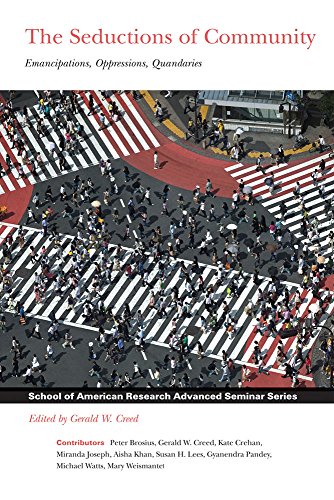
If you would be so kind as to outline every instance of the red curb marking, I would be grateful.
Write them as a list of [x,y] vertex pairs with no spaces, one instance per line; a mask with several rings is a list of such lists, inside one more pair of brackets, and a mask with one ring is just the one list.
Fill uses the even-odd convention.
[[168,184],[187,190],[193,190],[197,184],[201,186],[201,191],[204,192],[207,180],[209,177],[213,185],[213,189],[217,196],[231,198],[233,190],[238,188],[238,183],[224,171],[224,164],[218,160],[205,157],[188,150],[170,141],[159,147],[158,152],[159,162],[162,168],[157,170],[153,169],[153,151],[144,151],[125,160],[132,166],[146,174]]
[[[1,222],[15,224],[19,224],[22,218],[25,213],[31,199],[32,194],[33,190],[33,186],[29,184],[26,188],[24,188],[10,192],[6,192],[0,196],[0,201],[1,205],[7,206],[8,211],[8,215],[0,221],[0,237],[1,239],[1,234],[6,227],[7,226],[1,226]],[[0,240],[0,244],[3,242]]]

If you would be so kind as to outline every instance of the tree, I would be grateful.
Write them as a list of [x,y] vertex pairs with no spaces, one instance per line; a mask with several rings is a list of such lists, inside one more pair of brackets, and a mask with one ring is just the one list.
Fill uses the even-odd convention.
[[320,100],[319,105],[320,111],[327,117],[328,121],[330,120],[334,112],[334,91],[325,91],[324,94]]

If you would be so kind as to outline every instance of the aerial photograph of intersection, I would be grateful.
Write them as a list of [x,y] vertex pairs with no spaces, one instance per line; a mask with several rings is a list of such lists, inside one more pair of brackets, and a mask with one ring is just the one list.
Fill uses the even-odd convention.
[[334,91],[316,90],[73,90],[1,90],[0,103],[0,388],[132,388],[256,388],[333,388],[334,365],[333,344],[334,274]]

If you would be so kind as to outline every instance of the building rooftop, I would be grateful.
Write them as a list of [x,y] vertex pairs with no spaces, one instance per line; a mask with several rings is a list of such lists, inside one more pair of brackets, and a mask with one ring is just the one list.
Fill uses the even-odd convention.
[[[278,105],[285,100],[289,91],[283,90],[207,90],[199,92],[199,100],[207,103],[211,102],[220,105],[226,105],[229,103],[239,103],[239,107],[241,103],[249,104],[247,103],[266,104],[274,104]],[[302,91],[293,91],[299,95],[302,96]]]

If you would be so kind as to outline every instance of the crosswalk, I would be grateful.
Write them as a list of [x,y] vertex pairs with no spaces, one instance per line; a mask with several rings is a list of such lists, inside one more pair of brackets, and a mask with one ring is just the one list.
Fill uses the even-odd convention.
[[[303,242],[307,241],[305,236],[301,232],[302,212],[299,200],[295,198],[293,193],[297,180],[300,184],[300,192],[303,197],[310,221],[317,220],[318,225],[319,241],[323,253],[330,253],[328,237],[330,231],[334,229],[334,221],[325,204],[325,200],[331,202],[334,191],[334,159],[329,158],[329,154],[323,154],[308,160],[292,164],[284,163],[266,168],[266,174],[256,171],[256,165],[249,166],[238,164],[226,167],[225,170],[238,182],[243,179],[244,184],[252,188],[254,197],[276,218],[281,218],[281,202],[285,205],[288,210],[286,217],[285,227]],[[326,163],[325,175],[319,176],[317,183],[313,182],[311,175],[318,166],[323,158]],[[272,196],[265,181],[273,172],[276,188]],[[323,198],[319,193],[319,186],[323,186],[324,190]]]
[[[58,154],[59,137],[65,135],[65,130],[58,128],[53,118],[45,118],[44,123],[48,136],[42,136],[37,133],[37,122],[42,116],[37,105],[28,109],[28,116],[32,127],[24,126],[22,116],[17,114],[18,125],[16,130],[18,136],[24,143],[28,161],[23,167],[25,176],[19,176],[18,165],[23,163],[9,140],[5,127],[0,122],[0,164],[6,170],[6,174],[0,177],[0,195],[12,191],[72,172],[98,165],[101,159],[112,159],[125,158],[131,155],[158,148],[160,143],[143,117],[132,98],[125,93],[112,95],[105,100],[99,91],[90,91],[95,103],[94,114],[88,116],[88,95],[81,91],[77,99],[81,110],[73,116],[73,122],[80,124],[83,128],[83,140],[79,142],[80,148],[76,154],[64,151],[65,161],[64,169],[60,168]],[[115,101],[120,111],[121,118],[104,129],[100,130],[99,114],[103,112],[107,122],[111,120],[107,107],[109,101]],[[32,176],[29,161],[35,157],[36,153],[40,153],[43,164],[36,166],[36,174]],[[11,159],[12,167],[9,173],[6,164],[7,153]],[[50,142],[56,144],[55,153],[50,153]],[[60,116],[62,123],[64,123],[64,119]]]
[[[176,314],[176,308],[171,307],[171,290],[177,285],[180,297],[189,302],[189,314],[185,317],[180,315],[177,319],[178,335],[188,331],[190,344],[194,350],[197,342],[201,342],[206,355],[219,359],[223,350],[233,359],[240,363],[252,363],[254,342],[258,341],[268,367],[278,369],[276,362],[276,348],[280,339],[280,335],[262,336],[255,324],[257,320],[248,314],[245,308],[250,302],[257,308],[258,286],[254,284],[252,276],[246,274],[238,279],[238,293],[229,297],[227,291],[229,279],[235,271],[229,271],[227,279],[215,287],[214,299],[218,307],[217,312],[218,327],[215,332],[209,329],[201,330],[201,316],[207,319],[209,314],[205,307],[205,294],[199,292],[195,298],[191,298],[186,288],[187,284],[177,261],[165,264],[166,273],[164,291],[164,296],[167,302],[167,316],[160,317],[155,308],[150,308],[149,304],[152,290],[156,298],[161,289],[159,281],[159,268],[151,256],[147,255],[144,267],[148,274],[147,282],[150,286],[144,286],[139,274],[129,278],[123,267],[133,261],[134,249],[123,247],[121,258],[122,268],[113,270],[111,278],[102,283],[99,292],[99,297],[93,298],[93,304],[102,298],[105,307],[111,307],[115,315],[122,312],[124,303],[128,304],[131,312],[141,311],[144,318],[144,328],[145,340],[161,346],[168,347],[169,337]],[[13,241],[12,259],[7,269],[13,280],[10,295],[14,300],[22,303],[28,316],[49,319],[51,314],[64,323],[76,327],[91,329],[91,325],[86,323],[83,311],[87,294],[93,290],[93,282],[96,271],[96,263],[101,263],[103,253],[93,248],[81,273],[80,286],[82,292],[76,303],[74,310],[68,310],[67,298],[71,293],[74,298],[74,292],[69,285],[69,273],[73,263],[72,258],[69,253],[73,236],[62,234],[60,252],[50,238],[44,238],[39,229],[25,228],[25,245],[22,249],[15,243],[19,226],[3,224],[0,230],[2,239],[11,234]],[[35,272],[40,264],[30,261],[30,245],[40,254],[42,246],[48,259],[51,274],[56,275],[61,268],[65,279],[61,296],[54,294],[54,282],[51,278],[46,284],[45,299],[37,303],[34,291]],[[310,291],[302,289],[295,283],[285,282],[292,301],[297,290],[301,293],[302,304],[297,310],[292,309],[292,314],[299,320],[310,314],[310,306],[317,302]],[[217,267],[201,264],[201,273],[204,280],[204,286],[215,285],[218,279]],[[235,334],[229,337],[226,326],[221,321],[224,310],[224,301],[228,303],[231,316],[236,323]],[[296,337],[284,339],[285,349],[291,357],[296,348]],[[320,321],[322,325],[333,312],[334,303],[330,303]],[[270,285],[269,278],[262,278],[261,288],[264,292]],[[199,275],[193,273],[190,277],[195,288]],[[304,355],[312,346],[316,337],[313,337],[305,348]],[[111,244],[108,252],[112,255],[117,249]],[[282,321],[277,319],[276,324],[278,332],[282,326]],[[190,270],[191,261],[184,261],[186,266]],[[132,334],[138,326],[132,323]],[[26,278],[21,278],[23,269]]]

